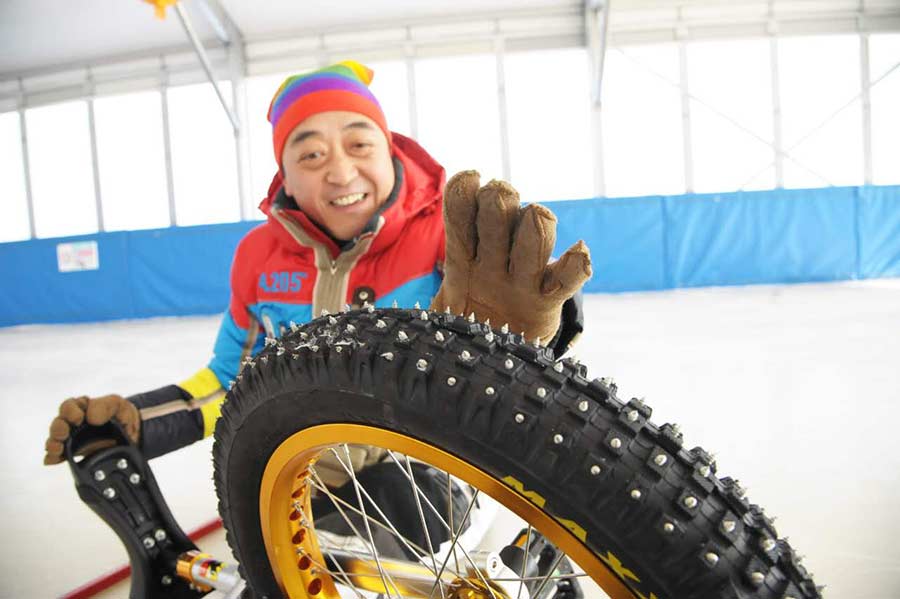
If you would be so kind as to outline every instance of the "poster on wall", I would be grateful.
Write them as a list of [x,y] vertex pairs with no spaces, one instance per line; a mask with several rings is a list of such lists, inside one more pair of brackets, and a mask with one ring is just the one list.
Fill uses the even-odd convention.
[[91,270],[99,270],[99,258],[98,245],[96,241],[83,241],[81,242],[75,242],[61,243],[57,245],[57,254],[58,268],[59,272],[67,272]]

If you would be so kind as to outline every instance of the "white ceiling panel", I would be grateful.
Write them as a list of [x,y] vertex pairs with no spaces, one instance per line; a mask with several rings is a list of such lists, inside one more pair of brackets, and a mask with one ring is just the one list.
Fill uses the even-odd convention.
[[[0,76],[43,69],[53,70],[66,66],[173,49],[187,46],[187,38],[173,9],[169,8],[167,19],[161,20],[154,17],[152,6],[140,0],[0,0]],[[550,7],[581,6],[580,0],[352,0],[337,2],[330,0],[225,0],[220,2],[247,41],[274,39],[296,33],[311,34],[344,31],[352,27],[373,28],[400,22],[404,24],[432,20],[438,16],[444,21],[469,18],[476,14],[514,12]],[[202,10],[201,3],[217,0],[183,0],[197,33],[208,44],[218,44],[217,39]]]
[[[187,39],[178,19],[171,9],[168,18],[161,20],[155,18],[152,6],[139,0],[0,0],[0,73],[56,68],[70,64],[100,61],[106,58],[144,52],[151,50],[186,46]],[[215,40],[213,33],[201,15],[197,14],[193,20],[198,33],[203,39]]]
[[381,27],[430,20],[440,16],[442,21],[469,20],[480,14],[500,14],[508,12],[519,12],[550,7],[583,6],[582,0],[357,0],[336,2],[332,0],[265,0],[265,10],[260,10],[261,3],[247,0],[220,0],[222,4],[240,28],[246,39],[251,40],[303,31],[326,32],[337,29],[345,30],[353,26],[370,27]]
[[[467,21],[462,35],[471,34],[471,23],[481,21],[489,27],[494,16],[519,22],[530,15],[536,18],[579,19],[586,0],[183,0],[199,36],[210,46],[221,46],[206,17],[206,5],[225,12],[251,47],[285,43],[296,37],[344,41],[341,46],[373,48],[372,36],[383,30],[388,37],[410,33],[416,42],[445,43],[446,36],[427,41],[420,38],[432,28],[443,31]],[[146,59],[150,54],[192,51],[173,8],[165,20],[155,19],[152,6],[141,0],[0,0],[0,79],[123,60]],[[610,42],[625,43],[641,39],[686,38],[695,30],[700,37],[748,31],[760,34],[773,30],[767,24],[771,17],[784,25],[783,32],[803,31],[811,25],[815,31],[844,30],[846,22],[866,30],[900,29],[900,0],[699,0],[610,0]],[[356,32],[365,43],[351,43]]]

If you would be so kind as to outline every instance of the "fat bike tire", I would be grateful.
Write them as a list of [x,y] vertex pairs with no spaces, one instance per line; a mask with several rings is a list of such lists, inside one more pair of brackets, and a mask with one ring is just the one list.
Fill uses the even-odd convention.
[[[637,399],[621,400],[612,381],[588,378],[585,366],[570,360],[555,360],[550,350],[527,342],[520,336],[464,317],[416,309],[369,309],[324,316],[267,343],[264,351],[245,363],[229,393],[215,431],[214,462],[216,492],[229,543],[248,585],[247,597],[283,597],[282,575],[266,552],[267,525],[261,517],[261,490],[269,461],[293,435],[327,425],[356,425],[420,441],[479,471],[552,520],[588,559],[604,569],[604,576],[592,577],[609,595],[651,599],[820,599],[821,593],[787,541],[779,538],[772,521],[758,505],[750,504],[736,480],[718,476],[712,456],[701,448],[685,449],[677,426],[650,422],[651,408]],[[610,578],[619,590],[607,591]],[[343,443],[368,443],[356,437]]]

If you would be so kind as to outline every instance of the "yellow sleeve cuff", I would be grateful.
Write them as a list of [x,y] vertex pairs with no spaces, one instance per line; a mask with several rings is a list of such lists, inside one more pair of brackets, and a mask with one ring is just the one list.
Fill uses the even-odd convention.
[[222,393],[208,402],[203,404],[200,408],[204,426],[203,437],[206,438],[214,432],[217,419],[221,414],[221,408],[225,398],[225,394],[223,390]]
[[192,398],[192,402],[195,407],[199,406],[202,416],[204,429],[203,434],[204,438],[210,435],[214,432],[216,422],[221,413],[221,407],[225,397],[225,391],[212,370],[207,367],[200,370],[190,378],[180,383],[179,387],[185,390]]
[[212,370],[207,367],[198,371],[190,378],[177,385],[188,392],[193,399],[201,399],[206,397],[212,395],[223,388]]

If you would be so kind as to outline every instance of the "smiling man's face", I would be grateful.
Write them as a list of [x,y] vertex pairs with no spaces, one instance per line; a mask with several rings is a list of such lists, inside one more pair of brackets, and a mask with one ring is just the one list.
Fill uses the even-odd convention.
[[303,212],[337,239],[349,240],[360,234],[375,212],[387,199],[394,186],[394,171],[389,146],[384,133],[372,119],[354,112],[332,111],[314,114],[295,127],[288,136],[282,156],[285,193],[292,197]]

